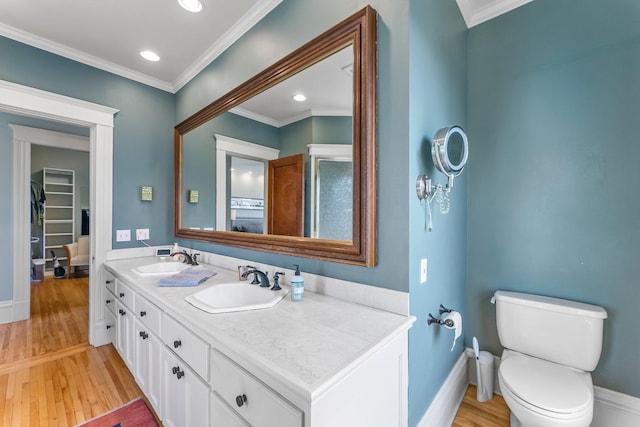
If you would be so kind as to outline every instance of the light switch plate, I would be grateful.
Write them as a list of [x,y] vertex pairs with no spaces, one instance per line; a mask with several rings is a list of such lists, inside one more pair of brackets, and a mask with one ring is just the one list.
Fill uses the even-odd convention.
[[116,242],[126,242],[131,240],[130,235],[130,230],[117,230],[116,233]]
[[140,241],[141,240],[149,240],[149,229],[147,228],[145,229],[136,229],[136,240]]
[[420,283],[426,283],[427,279],[427,260],[428,259],[425,258],[421,259],[420,276]]

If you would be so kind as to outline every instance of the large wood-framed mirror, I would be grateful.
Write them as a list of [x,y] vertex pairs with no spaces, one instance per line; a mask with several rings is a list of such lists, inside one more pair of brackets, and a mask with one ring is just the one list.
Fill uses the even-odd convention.
[[[372,267],[376,261],[376,148],[377,80],[376,11],[367,6],[175,126],[175,236],[250,249]],[[308,103],[292,101],[292,96],[305,91]]]

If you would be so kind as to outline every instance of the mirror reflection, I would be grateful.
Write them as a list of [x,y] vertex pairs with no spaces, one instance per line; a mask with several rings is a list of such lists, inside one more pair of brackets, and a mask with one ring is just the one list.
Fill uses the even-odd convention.
[[[175,236],[238,247],[363,266],[374,266],[376,261],[376,198],[377,34],[376,11],[367,5],[175,126]],[[239,169],[254,165],[256,170],[240,175]]]
[[[349,45],[228,111],[217,116],[182,136],[182,228],[255,233],[352,241],[353,229],[353,119],[353,46]],[[197,201],[190,197],[193,191],[199,192]]]

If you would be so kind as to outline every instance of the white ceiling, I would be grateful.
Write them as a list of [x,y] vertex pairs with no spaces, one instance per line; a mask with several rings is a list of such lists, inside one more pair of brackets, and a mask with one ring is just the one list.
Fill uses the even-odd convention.
[[[185,11],[173,0],[1,0],[0,5],[0,36],[4,36],[172,93],[178,90],[283,0],[201,0],[204,5],[203,11],[196,14]],[[478,24],[530,1],[526,0],[456,0],[468,27]],[[145,49],[154,50],[162,59],[158,62],[148,62],[140,57],[139,52]]]
[[[0,5],[0,35],[4,36],[146,84],[173,93],[186,83],[282,1],[277,0],[201,0],[205,8],[199,13],[192,13],[185,10],[174,0],[1,0]],[[147,49],[154,51],[162,58],[159,62],[150,62],[142,58],[138,52]]]

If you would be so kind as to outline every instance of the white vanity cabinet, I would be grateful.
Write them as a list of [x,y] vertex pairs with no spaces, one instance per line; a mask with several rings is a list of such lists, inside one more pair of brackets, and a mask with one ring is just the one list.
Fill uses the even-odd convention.
[[248,372],[222,354],[214,349],[211,354],[211,374],[214,391],[224,401],[253,426],[268,427],[303,427],[303,414],[300,410],[278,395],[272,390]]
[[153,304],[140,295],[136,294],[134,299],[136,309],[134,339],[135,341],[135,369],[134,376],[138,384],[147,397],[159,417],[162,417],[161,411],[162,407],[162,383],[160,373],[162,369],[162,361],[161,356],[163,345],[160,335],[160,324],[161,310]]
[[[145,261],[124,260],[111,263],[109,270],[118,278],[107,284],[106,299],[115,298],[115,309],[105,301],[105,315],[116,313],[116,347],[165,426],[174,427],[407,427],[408,330],[415,319],[322,296],[311,295],[303,304],[283,302],[273,309],[245,314],[209,315],[189,305],[183,300],[190,290],[183,288],[157,288],[156,279],[139,277],[130,271]],[[259,326],[259,322],[275,322],[281,325],[296,325],[295,331]],[[222,270],[220,280],[227,280]]]
[[214,392],[211,392],[210,409],[210,422],[209,427],[218,427],[222,426],[227,427],[252,427],[243,420],[231,409],[223,402],[221,397]]
[[104,321],[109,342],[114,343],[116,342],[116,308],[115,285],[116,278],[110,273],[106,272],[104,300],[105,304],[103,314],[104,312]]
[[117,298],[116,303],[116,348],[132,373],[135,365],[134,357],[135,339],[134,340],[135,325],[133,294],[132,290],[120,280],[116,280],[116,294]]
[[[163,393],[162,413],[163,412],[162,420],[165,427],[180,427],[201,426],[205,427],[209,425],[209,398],[210,388],[186,363],[173,353],[168,347],[164,346],[162,350],[162,370],[161,377]],[[224,423],[218,426],[223,427]]]

